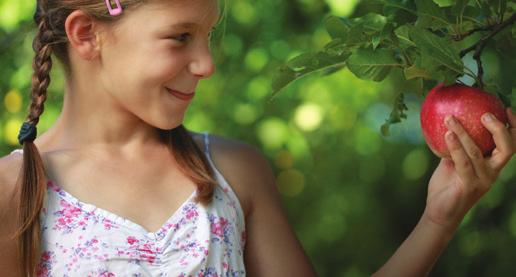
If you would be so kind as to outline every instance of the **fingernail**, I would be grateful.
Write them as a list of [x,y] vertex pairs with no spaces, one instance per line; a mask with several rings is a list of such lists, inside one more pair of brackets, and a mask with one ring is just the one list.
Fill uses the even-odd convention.
[[493,119],[493,115],[489,113],[487,113],[481,118],[485,121],[483,122],[491,122]]
[[455,123],[455,121],[452,116],[446,116],[445,119],[446,124],[450,126],[453,126]]
[[453,132],[451,131],[447,131],[445,135],[448,140],[453,141],[454,137],[453,136]]

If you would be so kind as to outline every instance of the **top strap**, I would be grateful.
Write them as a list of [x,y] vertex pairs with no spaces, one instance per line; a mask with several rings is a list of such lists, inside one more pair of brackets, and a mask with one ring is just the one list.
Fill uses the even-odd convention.
[[202,134],[204,134],[204,138],[205,152],[206,156],[208,156],[211,161],[211,156],[209,150],[209,135],[208,131],[206,131]]
[[13,154],[17,152],[23,153],[23,149],[15,149],[9,154]]

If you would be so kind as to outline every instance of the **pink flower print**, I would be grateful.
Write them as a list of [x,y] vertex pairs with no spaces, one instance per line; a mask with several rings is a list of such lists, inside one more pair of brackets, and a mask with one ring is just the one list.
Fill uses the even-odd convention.
[[241,243],[243,247],[246,243],[247,239],[247,235],[246,230],[243,230],[241,233]]
[[137,251],[131,251],[125,252],[118,249],[118,255],[120,256],[125,254],[130,256],[131,258],[146,261],[151,264],[155,262],[156,258],[155,252],[159,251],[154,249],[161,249],[154,246],[154,244],[148,242],[142,243],[145,241],[136,239],[134,236],[128,236],[126,240],[130,244],[130,248]]
[[186,217],[189,221],[190,220],[193,218],[198,216],[198,213],[196,209],[190,209],[192,210],[188,210],[186,213]]
[[149,255],[143,254],[141,254],[140,257],[142,259],[150,263],[150,264],[154,263],[154,262],[156,258],[157,257]]
[[64,200],[61,200],[60,202],[61,206],[65,209],[61,210],[63,216],[67,218],[68,219],[77,217],[81,213],[81,209],[72,205]]
[[149,243],[145,243],[144,245],[143,243],[143,248],[138,248],[138,250],[149,253],[154,253],[153,249],[152,251],[151,249],[151,245]]
[[36,276],[41,277],[46,277],[51,275],[49,275],[49,271],[52,267],[52,261],[54,257],[54,253],[51,251],[44,251],[41,255],[40,260],[37,266],[36,271]]
[[115,275],[115,274],[106,270],[102,270],[101,273],[100,271],[98,277],[114,277]]
[[108,219],[104,218],[102,221],[102,222],[104,226],[105,230],[109,230],[114,227],[115,227],[113,221],[112,221]]
[[80,214],[81,216],[82,210],[77,207],[72,205],[63,199],[59,202],[62,209],[57,211],[54,213],[57,217],[57,221],[53,228],[55,230],[64,230],[64,233],[70,233],[77,228],[81,228],[84,229],[87,224],[87,222],[80,219]]
[[140,258],[152,264],[153,263],[154,263],[156,257],[155,254],[155,250],[154,252],[151,248],[153,247],[148,243],[144,243],[146,244],[143,244],[143,248],[138,248],[138,250],[144,252],[149,253],[147,254],[140,254]]
[[138,242],[138,238],[137,240],[134,236],[130,236],[128,237],[127,238],[127,242],[132,245],[136,242]]
[[212,233],[219,237],[223,237],[225,228],[228,223],[228,220],[222,217],[220,217],[218,221],[219,222],[213,222],[211,225],[211,229]]
[[200,272],[199,272],[197,276],[200,277],[217,277],[219,276],[214,267],[209,267],[205,269],[200,270],[202,271]]
[[47,183],[48,188],[49,187],[56,192],[59,192],[60,191],[60,187],[56,186],[53,182],[49,180]]

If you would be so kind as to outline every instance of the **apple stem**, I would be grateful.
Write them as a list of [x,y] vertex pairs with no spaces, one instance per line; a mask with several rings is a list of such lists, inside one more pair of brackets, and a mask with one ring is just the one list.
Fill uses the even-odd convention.
[[481,59],[481,54],[487,43],[492,37],[498,33],[503,29],[508,26],[512,25],[516,20],[516,13],[513,13],[510,18],[500,23],[481,27],[473,29],[461,35],[459,34],[454,40],[460,40],[478,31],[483,31],[492,30],[492,32],[483,37],[473,45],[465,49],[460,52],[460,56],[461,58],[471,51],[475,50],[473,57],[476,61],[478,69],[477,76],[477,85],[482,89],[484,85],[483,80],[483,74],[484,72]]

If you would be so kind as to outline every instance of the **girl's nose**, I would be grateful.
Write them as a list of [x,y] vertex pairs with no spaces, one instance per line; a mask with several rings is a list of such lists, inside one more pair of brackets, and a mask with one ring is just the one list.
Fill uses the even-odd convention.
[[195,52],[191,63],[189,65],[191,73],[197,77],[204,79],[210,77],[215,71],[215,67],[209,46],[208,45],[198,46],[203,49]]

